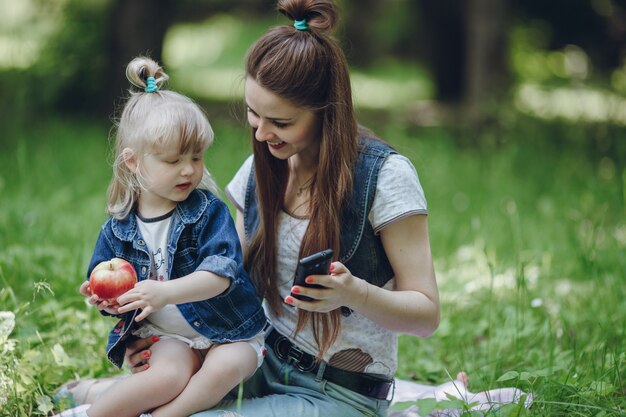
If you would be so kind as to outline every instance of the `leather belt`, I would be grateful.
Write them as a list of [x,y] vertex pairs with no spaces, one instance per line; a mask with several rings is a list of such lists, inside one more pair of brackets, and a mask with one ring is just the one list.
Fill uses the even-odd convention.
[[[393,380],[370,374],[349,371],[331,366],[326,363],[321,378],[356,392],[363,395],[381,400],[385,400],[393,384]],[[279,359],[291,364],[300,371],[317,374],[319,370],[321,362],[317,361],[315,357],[305,352],[296,346],[286,337],[282,335],[272,328],[270,332],[266,336],[266,344],[275,352]]]

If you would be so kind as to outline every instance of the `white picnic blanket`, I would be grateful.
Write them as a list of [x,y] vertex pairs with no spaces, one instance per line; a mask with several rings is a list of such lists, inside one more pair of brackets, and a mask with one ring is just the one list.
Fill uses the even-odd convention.
[[[518,404],[523,400],[523,406],[527,408],[532,404],[532,395],[515,388],[503,388],[475,393],[470,392],[462,381],[458,380],[451,381],[438,385],[425,385],[396,378],[393,396],[388,417],[458,417],[465,411],[489,411],[508,404]],[[87,417],[85,412],[89,405],[81,405],[54,416],[55,417]],[[419,414],[421,407],[423,414]]]
[[[392,400],[388,417],[458,417],[465,411],[486,411],[493,410],[507,404],[519,404],[523,399],[523,406],[527,408],[531,406],[533,400],[532,395],[515,388],[501,388],[475,393],[468,391],[466,386],[459,380],[450,381],[437,386],[418,384],[407,380],[395,379],[395,394]],[[426,411],[420,415],[418,404],[422,404],[422,408]]]

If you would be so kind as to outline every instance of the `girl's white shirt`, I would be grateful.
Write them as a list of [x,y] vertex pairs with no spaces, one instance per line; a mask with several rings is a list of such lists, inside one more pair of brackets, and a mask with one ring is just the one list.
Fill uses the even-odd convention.
[[[342,330],[339,337],[326,353],[323,359],[335,366],[356,371],[392,376],[397,368],[397,334],[375,323],[354,311],[350,316],[342,319]],[[386,226],[407,216],[427,213],[426,199],[416,171],[409,159],[401,155],[394,154],[387,157],[380,170],[374,202],[368,218],[376,234]],[[283,299],[290,294],[298,259],[300,245],[308,224],[308,219],[294,217],[282,211],[279,216],[278,228],[277,251],[280,255],[277,261],[277,271],[280,295]],[[297,314],[296,309],[283,303],[281,316],[276,316],[264,305],[267,316],[276,330],[289,337],[304,350],[311,354],[317,354],[317,348],[311,329],[307,328],[296,335],[292,334],[296,328]],[[245,161],[226,188],[227,194],[237,208],[242,210],[245,199],[246,188],[252,164],[252,155]],[[385,289],[392,289],[394,282],[394,278],[385,285]]]
[[[168,304],[160,310],[152,313],[144,320],[141,327],[132,333],[141,338],[157,335],[161,337],[169,337],[181,340],[193,348],[204,349],[211,347],[211,342],[199,333],[185,320],[183,315],[174,304]],[[166,281],[170,279],[168,271],[169,260],[167,244],[172,217],[171,215],[165,218],[154,221],[145,221],[136,215],[138,226],[148,249],[151,264],[148,278],[159,281]]]

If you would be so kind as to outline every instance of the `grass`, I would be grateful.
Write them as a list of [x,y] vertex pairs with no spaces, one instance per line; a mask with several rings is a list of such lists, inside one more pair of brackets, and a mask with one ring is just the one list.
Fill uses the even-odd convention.
[[[469,373],[472,392],[513,385],[533,394],[536,401],[529,410],[505,409],[498,415],[559,416],[626,416],[624,369],[626,365],[626,287],[624,283],[626,235],[624,131],[616,128],[540,122],[517,116],[499,128],[480,132],[479,146],[463,147],[466,132],[440,128],[419,129],[399,123],[388,123],[379,133],[415,162],[428,199],[430,234],[442,300],[442,323],[431,339],[401,336],[399,377],[440,384],[461,369]],[[51,393],[58,384],[77,376],[102,376],[114,372],[102,354],[110,322],[86,306],[78,292],[104,212],[105,195],[110,173],[106,125],[80,120],[51,120],[26,130],[7,134],[0,145],[0,308],[0,373],[0,416],[44,415],[52,409]],[[223,188],[248,153],[247,133],[231,117],[208,108],[216,133],[216,140],[205,161]]]

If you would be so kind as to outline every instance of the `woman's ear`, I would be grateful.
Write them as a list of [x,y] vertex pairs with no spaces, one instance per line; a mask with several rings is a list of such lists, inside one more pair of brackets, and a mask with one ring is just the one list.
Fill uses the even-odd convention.
[[136,173],[137,167],[138,166],[135,151],[128,147],[123,149],[122,154],[122,155],[124,162],[127,167],[131,172]]

